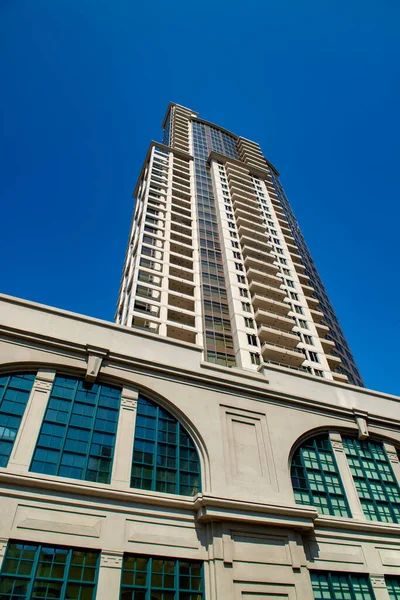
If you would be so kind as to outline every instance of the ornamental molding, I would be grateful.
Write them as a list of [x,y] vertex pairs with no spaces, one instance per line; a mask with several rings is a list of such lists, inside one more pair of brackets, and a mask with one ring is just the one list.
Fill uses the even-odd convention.
[[103,550],[101,553],[100,568],[112,568],[121,569],[122,565],[123,553],[121,552]]

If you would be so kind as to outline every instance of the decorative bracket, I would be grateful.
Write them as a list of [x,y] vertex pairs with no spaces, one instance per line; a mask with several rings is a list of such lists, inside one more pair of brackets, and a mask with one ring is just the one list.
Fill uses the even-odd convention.
[[356,409],[353,409],[353,412],[358,429],[358,439],[361,440],[365,439],[369,437],[369,433],[367,424],[368,414],[367,412]]
[[88,356],[87,361],[87,368],[85,376],[85,381],[90,383],[94,383],[100,371],[104,357],[108,356],[108,350],[101,348],[87,345],[86,347]]

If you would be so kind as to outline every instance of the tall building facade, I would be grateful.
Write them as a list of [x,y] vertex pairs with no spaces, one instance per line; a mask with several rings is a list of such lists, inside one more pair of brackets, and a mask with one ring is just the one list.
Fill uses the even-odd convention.
[[261,152],[259,145],[205,121],[190,109],[171,103],[163,122],[163,144],[151,142],[134,194],[136,200],[115,322],[138,330],[146,329],[161,336],[202,346],[204,361],[221,365],[256,371],[264,364],[307,373],[320,378],[363,386],[361,377],[303,237],[279,180],[279,173]]

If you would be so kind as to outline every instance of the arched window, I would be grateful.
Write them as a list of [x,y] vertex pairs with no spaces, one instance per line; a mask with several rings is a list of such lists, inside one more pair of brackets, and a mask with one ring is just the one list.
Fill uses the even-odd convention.
[[367,519],[377,521],[400,523],[400,488],[394,474],[383,444],[377,441],[361,440],[350,437],[343,437],[342,440],[347,459],[364,513]]
[[186,495],[196,495],[200,490],[200,466],[197,451],[191,439],[183,427],[175,417],[156,404],[140,396],[138,400],[135,435],[131,481],[131,487],[149,490]]
[[7,375],[0,377],[0,467],[6,467],[10,456],[30,394],[35,378],[35,374],[27,374],[18,373],[11,375]]
[[350,511],[328,434],[324,434],[306,441],[298,448],[293,457],[291,469],[291,476],[295,497],[297,504],[313,505],[323,514],[351,517]]
[[109,483],[110,481],[120,402],[121,389],[105,385],[89,384],[78,378],[57,376],[54,382],[33,457],[30,471],[103,483]]

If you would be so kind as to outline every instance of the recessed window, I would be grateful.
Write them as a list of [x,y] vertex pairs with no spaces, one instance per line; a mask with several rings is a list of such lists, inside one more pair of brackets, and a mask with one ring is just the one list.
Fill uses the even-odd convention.
[[131,487],[175,494],[188,495],[196,495],[200,490],[200,466],[197,451],[191,439],[179,421],[162,407],[140,396],[138,400],[131,482]]
[[364,575],[357,575],[349,573],[327,572],[311,572],[311,579],[314,597],[315,600],[341,600],[345,598],[365,600],[374,600],[375,596],[369,578]]
[[318,355],[316,352],[308,351],[309,359],[313,362],[320,362],[319,359]]
[[247,334],[247,338],[248,342],[249,345],[256,346],[258,345],[257,341],[257,337],[255,335]]
[[250,328],[254,328],[254,323],[253,319],[245,317],[244,318],[245,326]]

